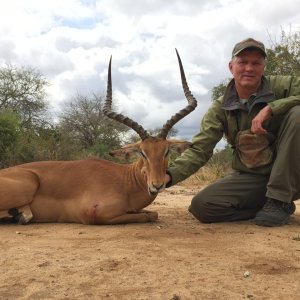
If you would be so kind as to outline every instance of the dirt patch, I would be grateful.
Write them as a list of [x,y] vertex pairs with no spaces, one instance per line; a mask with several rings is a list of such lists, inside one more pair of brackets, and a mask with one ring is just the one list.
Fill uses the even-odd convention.
[[278,228],[257,227],[252,221],[212,224],[201,224],[188,213],[187,208],[197,189],[176,186],[159,195],[156,201],[148,208],[159,212],[159,221],[155,223],[106,226],[88,226],[77,224],[32,224],[25,226],[10,224],[1,224],[0,257],[0,299],[160,299],[172,300],[187,299],[233,299],[299,299],[300,291],[300,214],[299,202],[296,212],[291,218],[288,225]]

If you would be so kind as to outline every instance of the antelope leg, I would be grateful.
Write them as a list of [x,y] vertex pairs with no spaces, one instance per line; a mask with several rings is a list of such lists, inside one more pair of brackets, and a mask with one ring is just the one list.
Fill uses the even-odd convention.
[[157,220],[158,218],[158,213],[156,212],[146,211],[142,211],[140,212],[132,213],[128,213],[114,217],[110,219],[103,221],[102,219],[101,224],[116,224],[135,223],[140,223],[153,222]]

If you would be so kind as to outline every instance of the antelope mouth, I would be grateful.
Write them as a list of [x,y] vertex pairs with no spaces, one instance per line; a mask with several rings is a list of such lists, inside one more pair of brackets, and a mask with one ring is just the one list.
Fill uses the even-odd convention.
[[157,191],[153,191],[149,190],[149,194],[152,196],[156,196],[159,192]]
[[164,191],[165,187],[165,186],[163,183],[161,186],[157,187],[152,187],[154,186],[148,187],[148,191],[151,196],[157,196],[157,194]]

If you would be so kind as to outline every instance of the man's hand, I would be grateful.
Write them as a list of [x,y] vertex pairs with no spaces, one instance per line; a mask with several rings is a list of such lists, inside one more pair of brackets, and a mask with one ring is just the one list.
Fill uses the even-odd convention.
[[267,105],[260,111],[252,121],[251,129],[251,133],[252,132],[259,135],[267,134],[267,131],[263,126],[266,121],[271,118],[272,114],[272,110],[270,106]]
[[170,175],[169,174],[165,174],[165,184],[168,184],[171,179]]

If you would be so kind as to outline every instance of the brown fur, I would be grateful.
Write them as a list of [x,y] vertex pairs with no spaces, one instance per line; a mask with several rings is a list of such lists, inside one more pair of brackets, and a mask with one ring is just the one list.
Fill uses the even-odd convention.
[[159,192],[163,191],[165,187],[164,179],[168,160],[166,154],[169,149],[176,149],[180,152],[191,146],[191,143],[180,141],[172,141],[154,137],[150,137],[137,143],[128,145],[112,153],[115,156],[130,156],[135,153],[143,153],[142,157],[132,164],[118,164],[110,161],[100,160],[54,161],[34,162],[0,170],[0,218],[16,218],[22,224],[33,222],[68,222],[88,224],[112,224],[155,221],[158,216],[156,212],[141,210],[151,204]]

